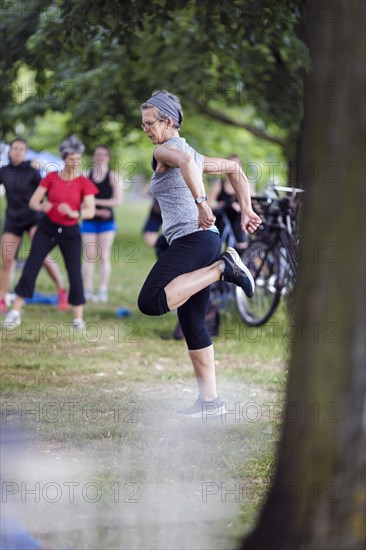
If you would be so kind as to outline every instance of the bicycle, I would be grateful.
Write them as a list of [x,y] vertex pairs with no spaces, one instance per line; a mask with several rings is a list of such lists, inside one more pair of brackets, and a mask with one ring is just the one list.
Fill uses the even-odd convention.
[[[300,206],[300,202],[296,199],[296,195],[304,191],[301,189],[271,185],[269,187],[270,195],[252,197],[253,208],[261,216],[263,223],[252,237],[248,246],[241,256],[243,261],[251,271],[256,284],[256,289],[253,297],[248,299],[242,289],[238,287],[235,288],[235,300],[240,315],[244,322],[251,326],[259,326],[265,324],[271,317],[277,309],[282,297],[291,295],[297,276],[297,244],[298,240],[297,221]],[[292,195],[280,198],[277,191],[284,191]]]
[[[231,303],[235,301],[235,294],[233,285],[227,282],[218,281],[218,282],[212,284],[210,292],[210,307],[214,306],[220,312],[229,309]],[[224,248],[230,247],[235,248],[240,256],[243,252],[243,250],[239,248],[238,243],[233,226],[228,214],[228,209],[230,209],[230,203],[218,209],[214,209],[215,216],[220,216],[222,220],[222,227],[220,235],[221,243]]]

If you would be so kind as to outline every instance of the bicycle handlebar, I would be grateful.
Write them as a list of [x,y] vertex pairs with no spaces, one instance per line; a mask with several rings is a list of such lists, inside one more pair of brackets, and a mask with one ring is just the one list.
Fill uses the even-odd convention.
[[261,203],[268,207],[268,210],[272,205],[288,208],[292,206],[291,203],[290,198],[286,197],[280,198],[275,198],[263,196],[252,196],[251,199],[252,201],[256,201]]
[[274,189],[277,191],[282,191],[286,192],[294,194],[293,195],[305,192],[305,190],[300,188],[293,187],[281,186],[274,185],[273,188]]
[[[253,196],[252,198],[254,211],[263,218],[263,223],[265,224],[269,222],[269,218],[276,218],[280,215],[285,216],[289,215],[291,219],[295,220],[297,215],[299,204],[296,202],[291,201],[289,197],[278,198],[274,198],[259,196]],[[257,202],[257,205],[254,203]]]

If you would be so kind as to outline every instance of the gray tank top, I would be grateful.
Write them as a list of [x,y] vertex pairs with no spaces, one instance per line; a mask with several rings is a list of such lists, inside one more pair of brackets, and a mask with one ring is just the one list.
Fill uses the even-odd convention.
[[[173,240],[203,229],[198,227],[198,208],[194,201],[192,194],[183,177],[180,169],[171,167],[162,173],[155,173],[156,161],[153,156],[152,166],[154,171],[150,186],[151,193],[158,201],[161,209],[163,222],[162,226],[163,232],[170,245]],[[194,159],[201,173],[203,172],[203,167],[204,157],[193,149],[184,138],[178,137],[174,137],[166,141],[166,143],[187,153]],[[218,233],[217,227],[213,225],[210,229]]]

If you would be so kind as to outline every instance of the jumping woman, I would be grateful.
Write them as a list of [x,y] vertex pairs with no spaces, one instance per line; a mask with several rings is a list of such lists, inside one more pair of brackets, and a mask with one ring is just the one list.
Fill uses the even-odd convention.
[[205,329],[204,320],[208,304],[211,284],[220,280],[228,281],[241,287],[250,298],[254,294],[255,286],[250,271],[241,261],[236,251],[230,247],[221,255],[221,241],[212,210],[208,205],[202,174],[226,174],[236,193],[241,212],[241,221],[244,232],[254,232],[262,221],[252,208],[249,183],[239,164],[232,160],[203,156],[190,146],[179,134],[183,119],[182,107],[178,98],[165,90],[156,92],[141,105],[142,119],[142,128],[155,147],[152,160],[153,176],[151,182],[151,193],[158,201],[162,212],[163,232],[170,246],[152,268],[139,294],[138,305],[141,312],[147,315],[161,315],[177,308],[180,323],[187,343],[189,356],[193,366],[198,386],[199,394],[197,401],[190,407],[177,413],[198,418],[209,407],[213,407],[221,414],[225,413],[223,400],[217,395],[213,344]]

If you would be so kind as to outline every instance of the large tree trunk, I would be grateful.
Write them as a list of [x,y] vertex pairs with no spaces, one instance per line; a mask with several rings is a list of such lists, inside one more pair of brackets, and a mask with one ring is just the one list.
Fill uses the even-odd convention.
[[363,275],[365,261],[363,244],[365,199],[363,189],[365,178],[363,156],[365,144],[365,111],[363,101],[365,90],[365,3],[359,0],[310,2],[307,6],[309,19],[309,41],[313,67],[305,82],[304,122],[300,156],[300,173],[306,193],[302,227],[302,254],[296,300],[297,306],[296,318],[297,340],[293,346],[288,381],[286,417],[273,484],[255,530],[243,543],[242,550],[303,550],[357,550],[365,547],[364,517],[365,509],[365,401],[364,313],[365,301]]

